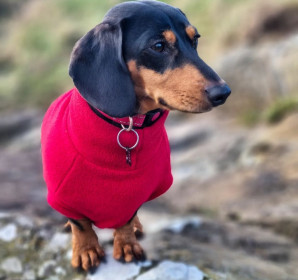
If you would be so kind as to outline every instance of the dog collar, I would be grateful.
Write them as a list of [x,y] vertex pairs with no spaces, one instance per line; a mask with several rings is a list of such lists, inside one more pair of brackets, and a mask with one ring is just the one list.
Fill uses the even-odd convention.
[[[160,109],[156,109],[144,114],[138,114],[131,117],[133,120],[133,124],[132,128],[135,129],[142,129],[146,127],[148,127],[152,125],[163,115],[164,111],[164,110]],[[117,127],[122,128],[124,127],[122,126],[128,126],[130,125],[130,121],[129,117],[119,118],[112,117],[94,107],[89,104],[90,107],[96,114],[98,116],[109,123]]]

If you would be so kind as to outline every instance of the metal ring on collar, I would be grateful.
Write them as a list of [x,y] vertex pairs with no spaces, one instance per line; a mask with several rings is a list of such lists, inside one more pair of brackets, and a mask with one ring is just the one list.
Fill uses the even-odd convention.
[[[117,136],[117,141],[119,146],[125,150],[128,150],[126,149],[131,150],[133,149],[138,145],[139,141],[139,136],[138,134],[134,129],[128,130],[126,128],[122,128],[124,129],[120,130]],[[136,142],[133,146],[129,147],[125,147],[120,143],[120,139],[119,139],[121,134],[123,131],[127,131],[126,132],[130,131],[134,132],[137,138]]]
[[129,124],[128,128],[125,128],[123,124],[121,124],[122,128],[126,130],[127,131],[131,131],[133,126],[133,119],[130,115],[129,118]]

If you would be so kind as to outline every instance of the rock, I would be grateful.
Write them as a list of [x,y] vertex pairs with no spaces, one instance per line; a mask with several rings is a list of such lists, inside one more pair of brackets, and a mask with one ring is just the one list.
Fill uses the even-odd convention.
[[269,105],[278,98],[289,97],[297,92],[298,82],[296,75],[298,68],[298,63],[292,63],[298,61],[298,34],[296,33],[281,40],[255,46],[245,45],[233,50],[218,62],[217,70],[225,81],[227,81],[233,92],[233,98],[230,98],[222,110],[228,111],[232,108],[234,113],[243,113],[243,111],[262,109]]
[[282,6],[273,6],[264,1],[260,6],[258,4],[258,11],[254,15],[255,20],[252,22],[250,27],[247,32],[247,41],[251,44],[255,44],[265,39],[270,40],[274,40],[278,39],[283,38],[289,34],[296,32],[298,29],[298,8],[297,4],[293,4]]
[[198,145],[199,144],[204,142],[208,139],[210,135],[210,131],[206,130],[207,131],[192,131],[191,133],[187,133],[187,135],[184,134],[180,132],[175,139],[172,140],[170,144],[171,146],[171,150],[172,152],[183,151],[187,148]]
[[193,266],[189,266],[182,263],[178,263],[170,261],[162,261],[157,267],[152,269],[136,278],[136,280],[191,280],[202,280],[204,279],[204,275],[200,270]]
[[1,267],[3,270],[9,273],[21,273],[23,269],[22,268],[22,264],[20,260],[16,257],[9,257],[11,258],[7,258],[2,262]]
[[40,145],[40,135],[41,131],[40,129],[40,125],[39,125],[29,129],[15,139],[12,140],[9,144],[7,149],[14,152],[19,152],[19,151],[28,149],[36,147],[36,146]]
[[[273,233],[269,230],[262,229],[258,227],[222,222],[206,221],[202,218],[202,223],[198,229],[187,227],[179,234],[166,231],[149,236],[143,242],[148,257],[158,259],[169,259],[173,261],[178,261],[195,265],[204,268],[204,272],[212,279],[231,279],[224,277],[218,276],[218,272],[225,273],[229,271],[228,275],[233,279],[244,279],[248,280],[265,279],[277,280],[284,279],[292,280],[297,279],[298,271],[296,264],[298,260],[298,249],[296,244],[288,239]],[[206,268],[210,269],[208,272]]]
[[70,261],[72,258],[72,249],[71,249],[67,251],[65,255],[65,258]]
[[93,228],[96,233],[97,234],[99,239],[101,243],[108,243],[113,241],[113,230],[111,229],[100,229],[94,226]]
[[32,270],[27,270],[29,271],[25,271],[23,275],[24,279],[25,280],[35,280],[36,278],[35,272]]
[[32,228],[34,227],[34,223],[32,219],[27,216],[23,215],[21,215],[16,217],[16,223],[22,227],[27,228]]
[[51,276],[50,276],[46,279],[49,280],[59,280],[61,279],[57,276],[53,275]]
[[7,225],[0,229],[0,240],[7,242],[10,242],[14,240],[17,236],[17,228],[15,224],[10,223],[10,224]]
[[61,267],[56,267],[55,270],[55,272],[57,275],[66,276],[67,272]]
[[191,216],[187,217],[184,217],[173,220],[165,229],[168,230],[172,231],[172,232],[177,234],[181,233],[186,226],[191,226],[195,228],[197,228],[199,227],[201,223],[201,219],[199,217],[195,216]]
[[118,280],[129,280],[136,276],[140,273],[141,267],[141,266],[135,263],[125,263],[125,264],[117,261],[113,258],[111,252],[106,254],[106,262],[101,264],[94,274],[88,274],[87,276],[87,280],[105,280],[109,279]]
[[41,114],[36,111],[24,111],[20,112],[17,112],[12,115],[13,114],[2,114],[0,120],[0,142],[3,142],[8,140],[25,132],[29,129],[34,125],[39,122],[40,115]]
[[172,151],[171,155],[172,163],[172,170],[174,177],[174,181],[175,187],[187,188],[186,180],[192,179],[198,182],[207,180],[214,177],[220,172],[235,169],[239,163],[241,152],[246,143],[247,138],[244,132],[231,126],[231,122],[226,118],[218,119],[218,115],[211,113],[200,115],[195,115],[186,122],[181,122],[175,125],[168,125],[167,128],[170,143],[178,138],[181,143],[183,136],[193,135],[194,131],[200,131],[209,136],[204,139],[197,139],[197,141],[185,147],[183,151],[177,150]]
[[144,260],[146,261],[140,262],[137,264],[143,268],[148,268],[152,266],[152,261],[148,260]]
[[1,280],[5,280],[6,278],[6,274],[2,271],[0,271],[0,278]]
[[0,219],[5,219],[11,216],[9,213],[4,212],[0,212]]
[[47,260],[41,265],[38,271],[38,277],[48,277],[54,274],[55,269],[57,266],[57,265],[56,261],[52,260]]
[[57,232],[59,233],[55,233],[53,237],[47,246],[46,245],[45,251],[53,251],[55,252],[62,249],[66,249],[68,246],[70,242],[71,235],[67,233],[61,233]]
[[[197,229],[200,225],[201,221],[200,217],[194,215],[184,216],[179,216],[179,217],[172,215],[162,214],[159,212],[155,212],[149,211],[145,209],[141,209],[138,214],[141,221],[146,221],[145,228],[145,232],[149,234],[153,234],[159,232],[163,230],[167,230],[176,233],[181,233],[186,226],[190,225]],[[147,205],[151,205],[150,201]]]

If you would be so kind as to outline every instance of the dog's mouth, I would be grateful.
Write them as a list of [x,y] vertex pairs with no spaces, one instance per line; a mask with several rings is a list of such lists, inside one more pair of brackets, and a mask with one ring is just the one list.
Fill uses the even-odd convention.
[[[160,102],[165,109],[173,111],[177,111],[185,113],[194,113],[192,114],[204,113],[212,110],[213,106],[209,103],[211,102],[201,102],[195,106],[193,105],[195,104],[184,104],[184,106],[174,107],[168,104],[162,99]],[[162,100],[162,104],[161,102]]]
[[177,110],[175,108],[171,106],[162,98],[158,98],[158,103],[162,106],[170,110]]
[[[195,97],[191,95],[182,94],[179,99],[179,96],[173,100],[173,99],[165,97],[160,97],[156,98],[156,100],[149,96],[148,95],[139,97],[137,103],[136,109],[136,113],[141,114],[145,114],[150,111],[157,109],[161,109],[173,111],[178,111],[188,113],[204,113],[212,110],[213,107],[215,107],[210,101],[206,94],[202,94]],[[219,99],[217,102],[220,103]],[[217,106],[220,104],[216,105]]]

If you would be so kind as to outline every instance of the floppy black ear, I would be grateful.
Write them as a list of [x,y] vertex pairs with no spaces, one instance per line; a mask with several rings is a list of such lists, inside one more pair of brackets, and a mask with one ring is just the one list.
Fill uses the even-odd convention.
[[73,80],[76,87],[89,104],[113,117],[121,117],[133,115],[135,111],[136,102],[136,98],[132,81],[127,67],[122,55],[122,33],[120,24],[101,23],[89,32],[77,42],[73,50],[70,63],[69,73]]

